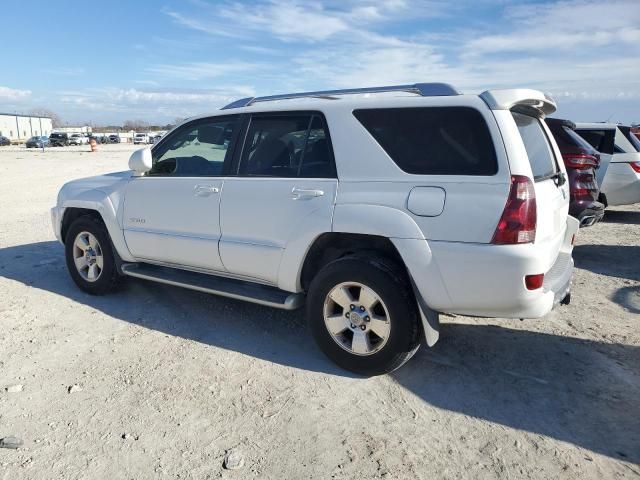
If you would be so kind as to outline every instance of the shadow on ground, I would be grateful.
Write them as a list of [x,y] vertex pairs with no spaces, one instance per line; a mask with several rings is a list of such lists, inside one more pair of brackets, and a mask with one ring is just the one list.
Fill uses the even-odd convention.
[[634,245],[630,246],[622,245],[611,245],[588,244],[574,246],[573,257],[577,268],[585,269],[597,274],[605,275],[625,279],[640,281],[640,245]]
[[640,224],[640,211],[619,211],[614,210],[606,209],[605,214],[603,221],[607,223],[612,223],[629,224],[636,225]]
[[[562,336],[488,326],[444,324],[440,343],[432,350],[422,348],[413,360],[392,375],[397,382],[431,405],[491,422],[543,435],[618,459],[640,464],[640,349],[636,347],[583,340]],[[80,292],[71,281],[65,269],[62,247],[55,242],[44,242],[0,249],[0,276],[60,295],[99,310],[115,318],[166,333],[284,365],[336,375],[349,375],[329,362],[315,347],[307,332],[300,312],[285,312],[162,285],[131,279],[120,292],[104,297],[93,297]]]

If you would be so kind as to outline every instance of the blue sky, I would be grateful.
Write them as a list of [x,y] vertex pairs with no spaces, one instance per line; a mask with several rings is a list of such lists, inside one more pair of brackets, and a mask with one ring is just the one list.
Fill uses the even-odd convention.
[[50,108],[68,122],[91,122],[98,125],[140,119],[156,124],[213,110],[239,97],[318,89],[436,81],[449,82],[467,94],[491,88],[530,87],[552,93],[560,106],[556,115],[580,121],[640,122],[640,9],[637,0],[509,1],[505,0],[409,1],[330,0],[322,2],[283,0],[254,1],[154,0],[94,2],[50,1],[2,2],[0,89],[0,111],[27,112],[36,107]]

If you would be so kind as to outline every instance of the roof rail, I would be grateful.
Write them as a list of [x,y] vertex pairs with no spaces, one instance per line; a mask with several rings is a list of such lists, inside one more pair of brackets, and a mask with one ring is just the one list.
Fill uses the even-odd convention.
[[422,96],[444,96],[459,95],[458,91],[450,85],[445,83],[415,83],[417,84],[359,88],[292,93],[260,97],[248,97],[232,102],[221,109],[228,109],[239,108],[249,106],[255,103],[268,101],[309,97],[329,98],[340,95],[373,93],[394,92],[409,92],[418,94]]

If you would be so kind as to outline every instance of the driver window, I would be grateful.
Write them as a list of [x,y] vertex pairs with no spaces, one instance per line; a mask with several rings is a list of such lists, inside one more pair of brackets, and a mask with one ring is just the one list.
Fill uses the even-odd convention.
[[297,177],[300,165],[307,141],[312,115],[295,115],[254,116],[251,120],[247,133],[239,169],[239,175],[256,176],[283,177]]
[[209,119],[188,124],[171,134],[153,150],[153,166],[148,175],[154,176],[179,176],[183,177],[202,176],[218,176],[222,175],[224,163],[229,155],[229,149],[239,124],[239,116],[235,116],[222,119]]

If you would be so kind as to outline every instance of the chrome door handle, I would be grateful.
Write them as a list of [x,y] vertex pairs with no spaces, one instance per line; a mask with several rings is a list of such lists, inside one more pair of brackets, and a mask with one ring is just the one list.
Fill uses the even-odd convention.
[[324,192],[323,190],[309,189],[302,189],[295,187],[292,190],[292,197],[294,200],[303,199],[308,199],[323,196]]
[[197,196],[204,197],[219,193],[219,188],[212,185],[199,184],[194,187],[194,195]]

